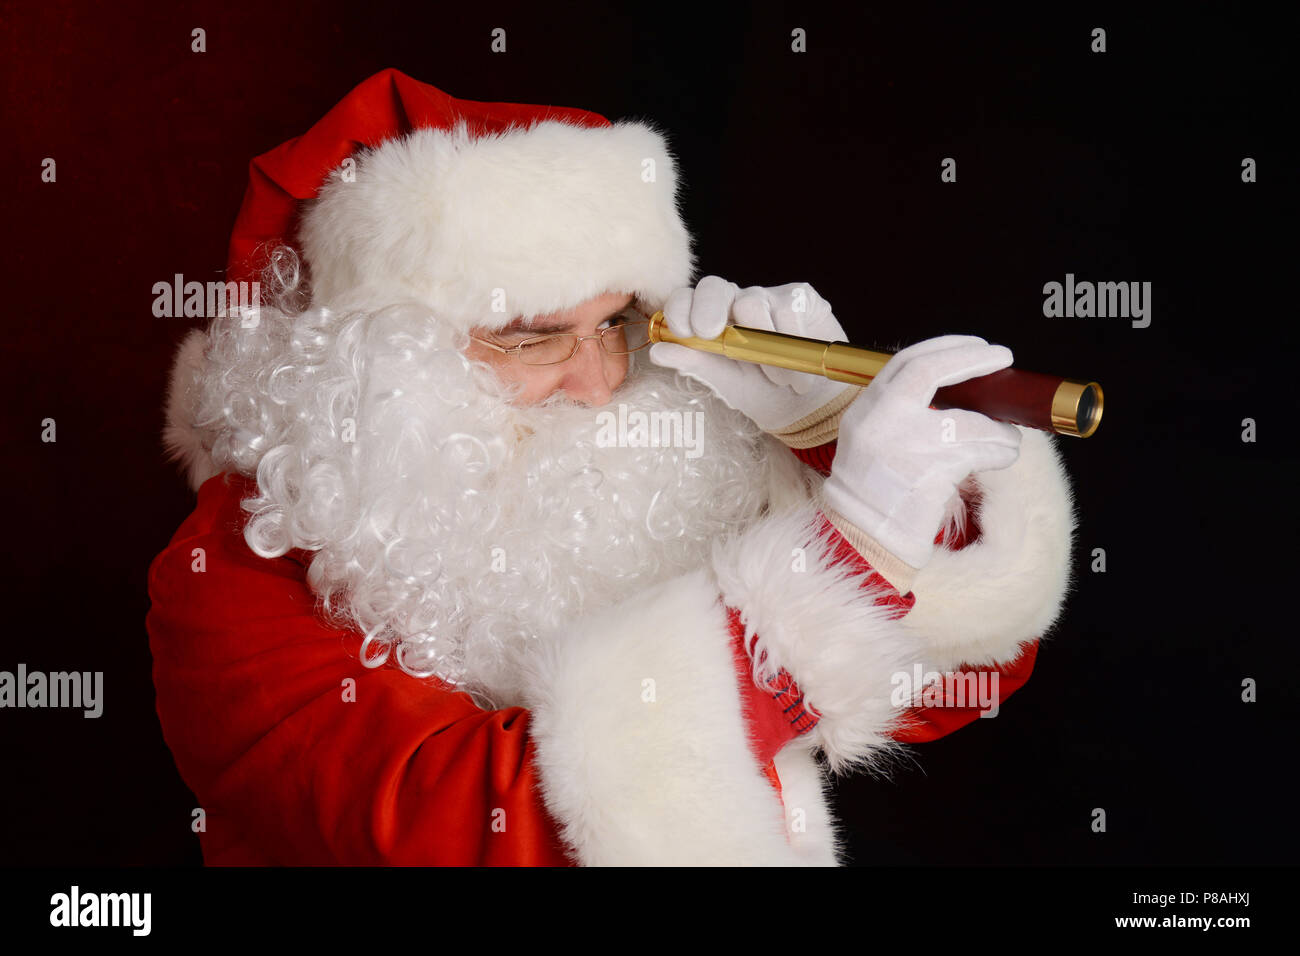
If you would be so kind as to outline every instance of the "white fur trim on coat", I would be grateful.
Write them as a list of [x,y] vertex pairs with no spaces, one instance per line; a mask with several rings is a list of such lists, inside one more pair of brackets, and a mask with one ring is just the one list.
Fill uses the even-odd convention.
[[714,547],[713,565],[725,603],[739,611],[749,640],[756,633],[759,639],[753,651],[771,674],[785,668],[822,719],[806,739],[823,750],[834,773],[845,773],[857,766],[879,771],[900,745],[890,737],[902,712],[891,701],[893,675],[908,670],[921,652],[921,644],[892,617],[898,610],[875,603],[888,586],[863,588],[864,576],[834,563],[830,541],[820,536],[820,520],[815,506],[808,505],[767,517],[749,530]]
[[927,664],[940,671],[953,671],[963,664],[974,668],[1014,660],[1024,644],[1044,635],[1059,617],[1069,587],[1073,532],[1077,525],[1070,486],[1053,435],[1018,426],[1023,436],[1018,460],[1009,468],[977,473],[975,478],[983,498],[977,508],[981,537],[958,552],[938,547],[930,561],[918,572],[911,589],[917,601],[901,625],[925,644]]
[[542,795],[563,836],[583,865],[795,865],[826,861],[827,853],[804,845],[797,850],[787,838],[782,804],[749,746],[725,612],[713,581],[702,569],[651,588],[630,603],[590,615],[543,645],[528,666],[526,697]]
[[587,127],[552,119],[532,126],[473,138],[461,123],[449,130],[423,128],[358,154],[353,182],[336,169],[305,209],[299,237],[312,274],[313,305],[340,307],[354,295],[374,306],[406,297],[424,303],[441,319],[463,331],[475,326],[498,329],[516,317],[552,314],[613,291],[630,294],[657,308],[674,289],[688,285],[694,268],[689,235],[677,210],[677,168],[662,134],[646,123],[623,121],[608,127]]
[[832,814],[826,792],[829,782],[813,751],[796,740],[783,748],[774,759],[774,765],[780,782],[788,836],[795,851],[808,866],[835,866],[843,862],[844,846],[837,822]]

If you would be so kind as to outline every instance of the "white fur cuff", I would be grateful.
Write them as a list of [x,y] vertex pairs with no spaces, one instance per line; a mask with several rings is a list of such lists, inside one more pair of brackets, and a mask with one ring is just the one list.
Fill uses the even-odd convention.
[[1072,539],[1076,524],[1071,489],[1053,437],[1044,432],[1023,428],[1020,458],[1009,468],[978,473],[975,477],[983,497],[978,509],[979,539],[958,551],[937,548],[932,558],[916,575],[911,590],[917,602],[901,624],[925,646],[927,663],[939,671],[952,671],[964,664],[974,668],[1013,661],[1024,644],[1042,636],[1059,617],[1069,585]]
[[898,609],[875,604],[884,589],[862,587],[864,577],[842,566],[834,566],[830,541],[820,537],[817,508],[806,505],[766,519],[747,532],[715,547],[713,564],[725,603],[739,611],[749,639],[757,633],[756,658],[766,657],[765,669],[788,671],[822,719],[808,737],[808,744],[821,747],[834,773],[844,773],[859,765],[875,770],[898,745],[890,736],[902,711],[891,702],[892,676],[910,669],[922,648],[894,617]]

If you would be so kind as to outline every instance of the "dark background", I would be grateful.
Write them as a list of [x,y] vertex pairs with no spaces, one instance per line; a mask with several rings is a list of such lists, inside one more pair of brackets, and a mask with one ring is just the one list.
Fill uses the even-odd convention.
[[[853,342],[887,348],[945,333],[975,333],[1012,347],[1019,367],[1101,381],[1107,416],[1093,439],[1061,439],[1080,514],[1074,592],[1028,683],[991,719],[912,750],[916,761],[886,781],[860,777],[838,782],[835,800],[856,863],[1292,863],[1298,850],[1289,783],[1297,727],[1292,615],[1296,414],[1292,241],[1280,211],[1296,166],[1283,134],[1294,127],[1293,21],[1178,5],[1142,11],[1094,4],[1029,14],[872,4],[688,9],[525,4],[239,3],[3,5],[4,376],[5,580],[9,623],[0,669],[103,670],[105,711],[97,721],[70,711],[0,710],[6,785],[0,789],[0,865],[200,864],[189,812],[197,804],[178,776],[153,712],[145,574],[195,500],[160,451],[164,384],[174,348],[195,320],[153,318],[154,282],[219,277],[251,158],[306,130],[359,81],[389,66],[466,99],[558,104],[653,120],[668,133],[685,181],[684,202],[702,269],[745,285],[808,281],[830,301]],[[1042,286],[1070,272],[1080,280],[1153,282],[1152,325],[1135,330],[1127,319],[1044,319]],[[1107,29],[1108,53],[1090,53],[1090,30]],[[940,183],[940,159],[957,159],[958,182]],[[507,54],[490,53],[490,30],[507,29]],[[58,184],[40,182],[42,158],[57,159]],[[1107,573],[1088,572],[1092,548],[1106,548]],[[789,52],[792,28],[807,30],[807,54]],[[1258,183],[1240,182],[1244,156],[1258,161]],[[57,419],[57,444],[40,442],[41,420]],[[1258,680],[1258,703],[1240,702],[1244,677]],[[192,28],[207,30],[207,53],[190,53]],[[1243,417],[1258,421],[1257,443],[1240,441]],[[1107,810],[1107,833],[1090,831],[1092,808]]]

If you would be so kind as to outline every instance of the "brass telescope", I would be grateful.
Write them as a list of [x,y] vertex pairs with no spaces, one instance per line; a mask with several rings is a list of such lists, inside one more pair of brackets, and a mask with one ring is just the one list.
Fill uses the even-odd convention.
[[[966,409],[1000,421],[1076,437],[1088,438],[1096,431],[1103,413],[1103,393],[1100,384],[1008,368],[937,389],[930,407],[937,409]],[[808,373],[859,386],[867,386],[893,356],[844,343],[832,343],[799,336],[731,325],[715,340],[675,336],[665,324],[662,310],[650,317],[649,341],[672,343],[738,360]]]

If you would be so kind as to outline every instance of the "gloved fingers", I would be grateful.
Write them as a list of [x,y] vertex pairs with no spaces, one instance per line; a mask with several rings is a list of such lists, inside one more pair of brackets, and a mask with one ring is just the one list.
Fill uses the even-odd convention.
[[690,324],[690,311],[694,290],[690,287],[685,287],[674,290],[669,296],[663,305],[664,321],[673,335],[680,338],[693,336],[693,332]]
[[1021,443],[1021,431],[1013,425],[995,420],[976,412],[958,409],[926,410],[923,423],[912,429],[908,442],[913,452],[932,459],[950,479],[957,483],[971,473],[1007,467],[1018,459]]
[[733,302],[740,289],[736,284],[717,276],[705,276],[696,286],[689,307],[689,335],[712,340],[721,335],[728,322]]
[[[762,330],[810,337],[825,338],[827,333],[818,332],[804,325],[804,314],[793,312],[787,290],[804,289],[816,296],[815,290],[796,284],[772,289],[753,287],[742,290],[733,302],[732,313],[736,325]],[[762,365],[762,373],[776,385],[790,388],[799,396],[825,385],[826,379],[818,375]],[[833,330],[823,322],[826,331],[839,333],[839,340],[844,341],[842,333],[832,316],[830,320]]]
[[650,359],[656,365],[674,369],[680,373],[700,381],[725,400],[729,397],[739,394],[744,385],[744,375],[743,364],[727,358],[672,343],[655,343],[648,348]]
[[732,310],[736,324],[757,327],[742,319],[742,310],[746,317],[752,312],[770,315],[773,324],[769,327],[774,331],[835,342],[847,342],[842,328],[834,316],[829,303],[808,283],[792,283],[772,288],[752,287],[741,291]]
[[[824,377],[818,375],[764,365],[760,367],[764,375],[776,385],[790,388],[796,395],[803,396],[815,390],[824,390],[833,396],[848,386],[842,383],[833,383]],[[829,386],[833,384],[839,386],[832,392]]]
[[927,410],[927,420],[937,428],[941,443],[950,444],[983,442],[1018,448],[1021,442],[1021,432],[1013,425],[995,420],[981,413],[962,409]]
[[886,384],[897,395],[928,406],[938,388],[986,375],[1012,365],[1014,357],[1010,349],[1000,345],[970,344],[947,348],[925,354],[918,358],[907,362]]
[[[786,310],[796,319],[795,334],[832,342],[848,342],[847,337],[829,302],[824,298],[808,283],[796,283],[781,288],[784,294],[780,300],[781,307],[778,311],[778,329],[782,330],[780,323]],[[797,302],[802,307],[796,308]]]
[[901,369],[915,359],[928,354],[962,345],[987,344],[986,340],[978,336],[953,334],[931,338],[909,346],[895,354],[871,383],[883,385],[888,384]]
[[709,370],[711,364],[708,360],[727,362],[725,358],[677,344],[661,342],[652,344],[648,351],[649,357],[654,364],[690,373]]
[[792,331],[778,328],[773,313],[773,304],[762,287],[750,287],[739,292],[732,305],[732,315],[736,325],[770,331]]
[[1016,462],[1020,453],[1020,447],[1018,443],[1011,445],[998,441],[972,441],[963,444],[963,454],[962,475],[957,476],[958,483],[970,474],[1009,467]]
[[[760,287],[753,287],[741,291],[733,303],[732,314],[736,325],[767,331],[786,331],[792,334],[798,334],[788,329],[784,330],[778,328],[770,309],[771,304],[766,290]],[[766,365],[760,365],[761,372],[766,378],[777,386],[793,388],[797,394],[805,394],[819,377]]]
[[735,284],[716,276],[706,276],[693,288],[685,287],[674,290],[663,305],[664,319],[671,333],[678,337],[696,337],[712,339],[720,335],[727,324],[733,300],[739,289]]

